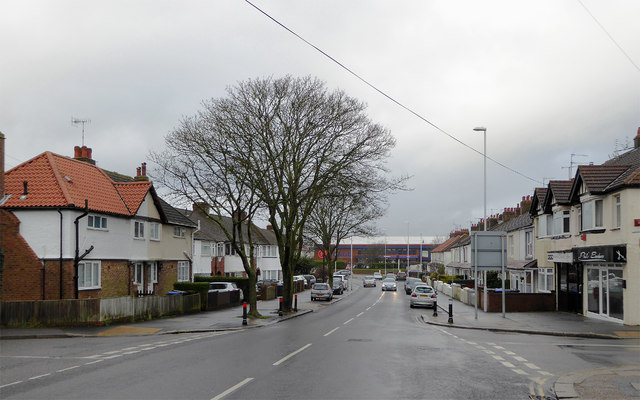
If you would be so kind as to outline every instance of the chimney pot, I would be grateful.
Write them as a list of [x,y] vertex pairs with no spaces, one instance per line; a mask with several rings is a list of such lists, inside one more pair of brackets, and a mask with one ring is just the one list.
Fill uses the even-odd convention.
[[81,150],[80,146],[75,146],[74,149],[74,158],[77,158],[81,157]]
[[141,175],[143,176],[147,176],[146,169],[146,162],[143,162],[141,166]]
[[141,175],[141,167],[137,167],[136,169],[137,175],[135,176],[140,177]]
[[92,159],[92,150],[91,148],[87,148],[86,151],[86,156],[88,159]]

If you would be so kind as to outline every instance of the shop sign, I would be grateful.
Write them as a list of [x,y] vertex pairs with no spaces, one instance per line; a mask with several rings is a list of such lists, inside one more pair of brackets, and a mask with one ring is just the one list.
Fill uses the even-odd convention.
[[551,262],[558,263],[573,263],[574,258],[573,257],[573,253],[569,252],[560,252],[554,253],[551,252],[547,253],[547,260]]
[[592,247],[588,247],[573,249],[573,254],[576,260],[582,262],[605,262],[626,263],[626,246],[594,246]]

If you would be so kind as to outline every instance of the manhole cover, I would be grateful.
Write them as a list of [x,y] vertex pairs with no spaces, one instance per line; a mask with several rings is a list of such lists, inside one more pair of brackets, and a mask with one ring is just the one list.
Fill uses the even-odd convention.
[[346,341],[353,342],[370,342],[373,340],[371,339],[349,339]]

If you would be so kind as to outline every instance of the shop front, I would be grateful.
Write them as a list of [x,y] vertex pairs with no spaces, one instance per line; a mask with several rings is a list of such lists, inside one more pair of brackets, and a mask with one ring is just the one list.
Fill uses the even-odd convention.
[[575,261],[573,252],[568,251],[564,252],[548,252],[548,261],[555,263],[556,275],[556,285],[557,307],[558,311],[562,311],[583,314],[583,281],[582,277],[583,271],[582,264]]
[[626,246],[600,246],[577,248],[573,250],[575,260],[583,264],[585,269],[587,290],[585,294],[586,308],[586,315],[590,317],[605,319],[622,323],[624,319],[624,291],[626,283],[623,277],[624,268],[626,264]]

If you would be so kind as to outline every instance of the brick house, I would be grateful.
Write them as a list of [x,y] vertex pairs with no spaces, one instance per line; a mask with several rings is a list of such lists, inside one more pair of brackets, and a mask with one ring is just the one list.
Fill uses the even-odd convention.
[[196,225],[160,198],[146,176],[146,165],[139,166],[136,178],[132,178],[100,169],[91,158],[91,149],[76,146],[74,159],[46,151],[2,174],[4,179],[0,184],[0,251],[4,256],[0,284],[2,301],[71,299],[76,298],[103,298],[147,294],[163,294],[171,290],[176,280],[190,280],[192,233]]

